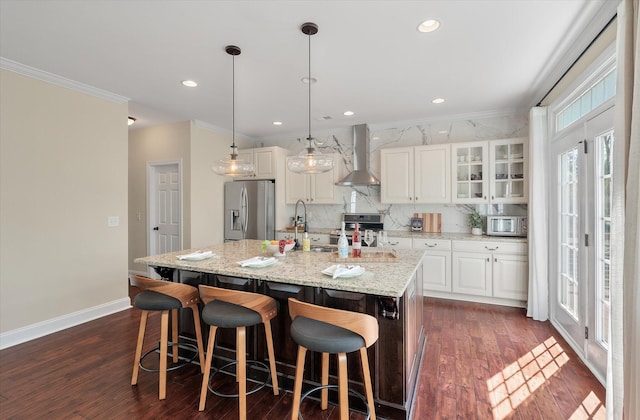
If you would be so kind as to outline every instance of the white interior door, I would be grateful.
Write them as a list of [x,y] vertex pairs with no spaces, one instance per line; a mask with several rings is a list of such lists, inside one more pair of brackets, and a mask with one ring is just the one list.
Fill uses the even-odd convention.
[[149,224],[148,228],[149,236],[149,243],[148,255],[154,255],[182,250],[182,212],[180,163],[161,163],[159,164],[149,164],[148,215]]

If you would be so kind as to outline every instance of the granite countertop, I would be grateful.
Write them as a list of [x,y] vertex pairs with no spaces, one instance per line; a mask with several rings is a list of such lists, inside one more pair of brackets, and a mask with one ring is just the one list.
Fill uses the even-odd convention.
[[[434,239],[457,240],[484,241],[514,242],[521,243],[527,243],[527,237],[502,237],[483,235],[473,235],[469,233],[457,233],[451,232],[435,233],[413,232],[406,230],[388,230],[388,237],[397,238]],[[334,228],[308,228],[309,234],[329,234],[337,230]],[[277,232],[282,232],[293,233],[293,230],[283,229],[278,229]],[[302,233],[299,229],[299,234]]]
[[[273,265],[261,268],[241,267],[237,262],[257,256],[272,256],[261,252],[261,240],[244,240],[147,257],[137,258],[135,263],[193,271],[307,286],[392,297],[401,297],[423,258],[424,250],[396,249],[397,260],[392,262],[348,262],[365,268],[365,273],[358,277],[333,279],[329,276],[322,274],[321,271],[338,262],[332,260],[332,252],[314,252],[288,251],[284,257],[277,257],[277,262]],[[198,261],[179,260],[178,256],[191,253],[196,251],[211,251],[216,255],[211,258]]]

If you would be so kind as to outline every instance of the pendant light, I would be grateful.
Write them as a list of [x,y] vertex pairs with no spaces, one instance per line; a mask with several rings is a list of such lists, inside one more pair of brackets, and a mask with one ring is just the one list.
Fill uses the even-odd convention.
[[236,46],[226,46],[225,51],[233,57],[232,74],[232,139],[231,152],[226,158],[214,163],[211,168],[216,173],[220,175],[233,176],[251,176],[254,172],[254,168],[253,164],[238,158],[237,147],[235,144],[235,56],[240,55],[241,49]]
[[306,140],[308,143],[306,150],[297,156],[288,159],[287,164],[289,170],[296,173],[310,174],[319,173],[330,171],[333,167],[333,160],[330,156],[324,155],[314,148],[315,139],[311,135],[311,86],[312,82],[311,73],[311,35],[318,33],[318,26],[314,23],[308,22],[301,25],[301,31],[308,36],[309,51],[308,56],[308,75],[307,79],[308,87],[308,136]]

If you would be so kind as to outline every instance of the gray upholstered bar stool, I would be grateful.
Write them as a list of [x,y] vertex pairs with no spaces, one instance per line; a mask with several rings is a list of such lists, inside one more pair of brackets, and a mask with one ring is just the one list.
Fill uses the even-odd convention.
[[[131,384],[137,385],[139,369],[159,372],[159,399],[165,399],[166,395],[167,359],[169,345],[173,346],[172,357],[173,363],[178,363],[178,346],[184,346],[178,342],[178,308],[188,308],[192,310],[194,320],[197,344],[197,349],[201,370],[204,362],[204,356],[200,321],[198,303],[199,303],[198,290],[194,287],[185,284],[153,279],[133,274],[130,278],[131,285],[137,287],[142,291],[134,297],[134,306],[142,310],[133,369]],[[160,365],[158,370],[148,369],[142,366],[142,359],[157,349],[154,349],[142,355],[148,313],[161,311],[161,335],[159,347],[160,353]],[[168,342],[168,328],[170,311],[172,315],[172,342]],[[188,344],[189,349],[197,350]],[[174,369],[184,365],[174,366]]]
[[[298,345],[292,414],[291,419],[295,420],[299,419],[299,413],[306,352],[308,350],[322,353],[321,392],[321,409],[327,409],[328,394],[329,354],[338,354],[338,379],[340,414],[341,420],[349,419],[347,361],[346,354],[359,350],[360,355],[367,402],[370,418],[375,420],[375,410],[367,352],[367,348],[374,344],[378,340],[379,329],[377,320],[372,316],[365,314],[319,306],[289,298],[289,312],[292,319],[291,330],[291,337]],[[305,396],[314,390],[306,392]]]
[[203,321],[210,326],[205,365],[201,390],[199,410],[204,411],[207,396],[217,328],[236,328],[236,358],[237,362],[236,379],[238,383],[239,419],[246,420],[246,327],[264,323],[270,368],[270,372],[274,396],[279,394],[270,319],[271,321],[277,314],[277,303],[273,298],[260,294],[200,285],[199,290],[200,298],[205,304],[202,314]]

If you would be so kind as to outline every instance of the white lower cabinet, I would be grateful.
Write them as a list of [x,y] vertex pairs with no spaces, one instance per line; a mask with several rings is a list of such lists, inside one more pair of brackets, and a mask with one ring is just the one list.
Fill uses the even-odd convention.
[[399,237],[388,237],[387,240],[387,244],[385,244],[385,246],[399,248],[410,249],[413,247],[411,238]]
[[413,238],[413,249],[424,249],[426,253],[423,259],[423,290],[430,291],[452,292],[451,277],[451,241],[439,239],[421,239]]
[[[311,245],[326,245],[330,244],[330,234],[325,234],[309,233],[309,237]],[[295,238],[295,231],[288,231],[286,232],[276,232],[276,240],[284,239],[286,240],[290,240]],[[298,239],[301,244],[304,235],[303,228],[298,231]]]
[[452,293],[507,299],[521,301],[527,301],[528,279],[527,243],[484,241],[452,241]]

